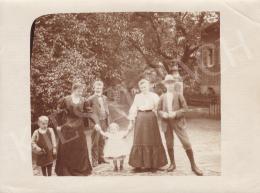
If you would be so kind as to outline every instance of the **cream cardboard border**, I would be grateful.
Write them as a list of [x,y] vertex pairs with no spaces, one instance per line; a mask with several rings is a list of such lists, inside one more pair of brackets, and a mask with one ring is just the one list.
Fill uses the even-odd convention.
[[[102,0],[89,1],[69,0],[58,1],[44,0],[26,0],[6,1],[0,0],[0,7],[0,87],[0,101],[1,105],[0,112],[0,192],[64,192],[159,192],[163,193],[172,192],[260,192],[259,182],[260,172],[260,156],[259,151],[260,143],[259,136],[260,114],[259,103],[260,96],[259,83],[260,79],[259,56],[257,52],[259,48],[260,18],[260,1],[220,1],[214,0],[210,1],[202,0],[193,1],[161,0],[134,0],[130,1]],[[203,11],[215,10],[221,12],[221,62],[222,78],[221,82],[222,104],[222,176],[212,177],[199,177],[195,176],[183,177],[171,177],[167,176],[159,177],[75,177],[54,177],[50,178],[36,177],[32,175],[30,141],[30,89],[29,85],[30,47],[30,28],[33,21],[38,17],[45,14],[54,13],[79,12],[136,11]]]

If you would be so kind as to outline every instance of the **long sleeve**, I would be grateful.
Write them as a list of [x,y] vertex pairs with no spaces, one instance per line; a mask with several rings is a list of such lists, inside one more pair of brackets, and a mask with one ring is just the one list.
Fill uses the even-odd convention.
[[158,103],[159,105],[160,97],[155,93],[153,94],[154,102],[154,109],[153,110],[157,116]]
[[186,101],[183,95],[180,94],[178,100],[180,104],[181,108],[180,109],[176,111],[176,116],[177,118],[182,117],[187,110],[188,108]]
[[109,138],[109,136],[107,132],[105,132],[101,129],[100,131],[99,129],[100,134],[105,137],[108,138]]
[[130,108],[129,113],[129,117],[128,115],[129,120],[133,121],[137,115],[138,108],[137,105],[137,101],[138,99],[136,94],[133,102]]
[[38,134],[38,130],[35,130],[32,136],[31,145],[32,145],[32,149],[35,151],[40,152],[41,150],[41,149],[37,144]]
[[108,100],[107,96],[104,95],[104,103],[107,114],[107,116],[108,124],[109,124],[112,122],[111,119],[112,121],[110,113]]
[[57,111],[54,115],[49,118],[51,118],[54,125],[54,129],[55,128],[58,126],[62,126],[64,124],[63,121],[66,117],[68,113],[67,109],[66,111],[66,106],[65,97],[61,98],[58,102],[57,107]]
[[187,103],[183,95],[180,95],[180,100],[182,108],[184,108],[186,110],[188,108]]
[[49,128],[49,129],[51,136],[51,141],[54,148],[58,147],[57,146],[55,134],[52,128]]
[[93,105],[93,96],[91,96],[85,100],[84,103],[84,110],[86,110],[89,114],[89,118],[96,124],[100,124],[100,123],[97,112],[92,108],[94,108]]
[[63,98],[61,98],[58,102],[57,108],[58,112],[62,111],[63,110],[66,108],[65,100],[64,96]]
[[93,113],[89,113],[89,118],[96,124],[100,124],[100,122],[98,118],[97,114]]
[[160,118],[162,118],[163,110],[163,96],[165,95],[161,95],[159,100],[157,109],[157,113]]

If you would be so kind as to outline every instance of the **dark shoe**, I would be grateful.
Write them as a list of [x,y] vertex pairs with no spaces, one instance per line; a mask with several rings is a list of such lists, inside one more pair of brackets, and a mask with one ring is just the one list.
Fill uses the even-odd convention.
[[103,158],[99,160],[98,163],[99,164],[108,164],[110,162],[108,162]]
[[172,172],[176,169],[176,165],[172,163],[171,163],[169,167],[167,168],[167,172]]
[[132,173],[139,173],[143,172],[141,168],[134,168],[132,171]]
[[154,168],[153,168],[151,169],[150,170],[151,173],[155,173],[159,170]]
[[151,172],[151,168],[145,168],[141,171],[144,172]]
[[114,167],[114,172],[117,172],[118,171],[118,167]]
[[123,170],[124,160],[122,160],[124,159],[120,160],[120,170]]
[[97,161],[93,161],[92,163],[92,167],[97,167],[99,163]]
[[195,162],[193,153],[192,149],[188,149],[190,150],[186,150],[186,153],[190,161],[191,166],[192,170],[195,174],[199,176],[203,176],[203,172],[198,168]]

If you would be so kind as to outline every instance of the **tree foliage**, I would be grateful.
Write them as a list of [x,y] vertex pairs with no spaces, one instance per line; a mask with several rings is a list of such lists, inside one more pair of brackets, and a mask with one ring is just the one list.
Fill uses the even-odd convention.
[[193,13],[189,12],[157,13],[151,12],[139,13],[97,13],[75,14],[61,14],[45,15],[35,20],[35,29],[33,35],[33,39],[31,59],[31,96],[32,112],[34,116],[51,113],[55,106],[58,99],[65,95],[70,93],[71,85],[74,81],[82,81],[86,86],[86,93],[91,93],[91,84],[94,80],[99,78],[105,81],[108,86],[124,81],[129,87],[133,85],[138,77],[142,75],[144,71],[152,69],[157,73],[155,75],[158,79],[164,73],[169,71],[169,66],[172,60],[179,59],[186,64],[192,67],[192,60],[196,55],[198,49],[201,44],[201,30],[210,23],[219,20],[219,15],[215,12],[203,12]]

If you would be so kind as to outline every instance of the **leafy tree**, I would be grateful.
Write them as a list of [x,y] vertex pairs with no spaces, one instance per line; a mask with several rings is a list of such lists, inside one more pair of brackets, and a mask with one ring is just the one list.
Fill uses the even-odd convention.
[[[215,12],[202,12],[194,13],[186,12],[164,13],[150,13],[134,12],[132,13],[97,13],[75,14],[57,14],[45,15],[35,20],[35,28],[33,36],[31,59],[31,99],[33,119],[41,114],[48,114],[52,112],[59,98],[70,93],[71,85],[74,81],[82,81],[86,86],[86,95],[90,94],[92,89],[91,85],[95,79],[101,78],[109,86],[124,82],[127,87],[133,87],[136,83],[139,77],[145,74],[154,77],[154,81],[160,80],[165,73],[170,72],[170,65],[173,60],[179,59],[186,64],[192,69],[198,49],[201,44],[201,29],[211,23],[219,20],[219,15]],[[185,77],[185,70],[183,74]]]

